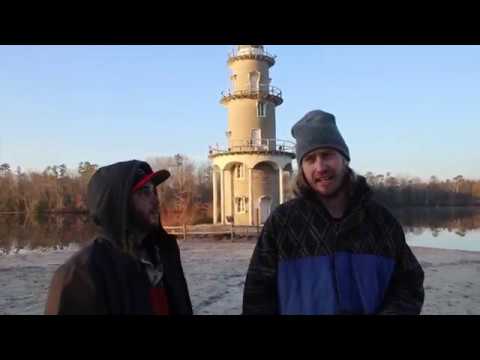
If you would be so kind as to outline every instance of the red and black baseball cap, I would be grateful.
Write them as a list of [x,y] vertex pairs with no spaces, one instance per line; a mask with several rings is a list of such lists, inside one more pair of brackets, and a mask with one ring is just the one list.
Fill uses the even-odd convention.
[[150,169],[150,170],[145,171],[145,169],[139,168],[136,173],[134,184],[132,188],[132,193],[143,187],[146,183],[151,182],[156,186],[160,184],[166,180],[170,177],[170,172],[167,170],[161,170],[154,172]]

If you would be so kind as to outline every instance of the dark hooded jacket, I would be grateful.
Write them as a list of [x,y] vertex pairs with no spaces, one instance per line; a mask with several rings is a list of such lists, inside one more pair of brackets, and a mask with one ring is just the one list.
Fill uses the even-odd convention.
[[[148,163],[133,160],[104,167],[96,172],[89,183],[87,197],[89,212],[98,227],[98,233],[91,243],[74,255],[54,273],[48,296],[45,314],[154,314],[149,294],[151,286],[148,276],[139,259],[132,250],[132,246],[129,242],[131,228],[129,224],[129,201],[131,189],[134,183],[137,170],[141,167],[144,171],[151,172]],[[143,243],[151,250],[158,250],[163,266],[163,282],[168,301],[169,315],[192,315],[192,307],[184,274],[181,263],[179,249],[175,237],[168,234],[161,228],[150,234]]]
[[352,176],[348,210],[341,220],[334,220],[319,200],[310,194],[304,194],[276,208],[265,224],[253,254],[244,287],[243,314],[420,314],[424,299],[423,279],[424,275],[422,268],[406,243],[402,228],[389,211],[372,199],[372,193],[362,176]]

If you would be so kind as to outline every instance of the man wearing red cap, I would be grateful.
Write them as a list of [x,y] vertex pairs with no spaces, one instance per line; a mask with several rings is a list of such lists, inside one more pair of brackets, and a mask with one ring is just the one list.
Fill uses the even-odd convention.
[[114,164],[100,168],[89,181],[87,199],[89,212],[98,229],[97,234],[92,242],[73,256],[55,272],[49,291],[45,314],[140,314],[165,315],[191,315],[193,311],[187,285],[182,267],[178,245],[174,237],[166,233],[161,224],[156,186],[160,184],[171,175],[165,170],[154,172],[146,162],[133,160]]

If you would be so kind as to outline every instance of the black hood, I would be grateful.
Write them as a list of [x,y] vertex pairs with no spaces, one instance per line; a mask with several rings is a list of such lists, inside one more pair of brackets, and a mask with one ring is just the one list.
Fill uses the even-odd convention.
[[136,173],[139,168],[148,173],[152,171],[150,166],[146,162],[134,160],[117,163],[103,167],[97,170],[92,177],[88,185],[87,196],[87,203],[89,212],[97,226],[101,228],[100,235],[105,239],[122,248],[127,244],[129,219],[129,203],[130,193],[136,178]]

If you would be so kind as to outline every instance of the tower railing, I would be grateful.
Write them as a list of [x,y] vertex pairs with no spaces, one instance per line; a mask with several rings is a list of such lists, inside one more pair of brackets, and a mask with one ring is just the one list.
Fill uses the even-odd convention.
[[264,60],[268,62],[270,66],[273,66],[275,63],[276,56],[269,53],[262,48],[257,48],[251,47],[253,48],[244,48],[240,50],[234,48],[228,55],[228,63],[239,60],[246,59],[257,59]]
[[221,92],[221,102],[224,103],[234,99],[243,98],[256,98],[260,99],[264,98],[268,98],[272,101],[278,106],[283,102],[282,92],[279,88],[272,86],[267,86],[263,84],[258,85],[260,86],[254,86],[244,89],[228,89]]
[[260,47],[251,47],[249,48],[243,48],[240,50],[236,49],[232,49],[230,53],[228,55],[229,58],[238,56],[247,55],[259,55],[271,57],[271,58],[276,59],[276,55],[273,55],[267,52],[264,48]]
[[245,89],[235,89],[237,90],[228,89],[221,92],[222,97],[240,96],[249,95],[262,95],[262,94],[275,96],[282,98],[282,93],[280,89],[276,87],[272,86],[268,87],[265,85],[260,84],[260,86],[256,87],[252,87]]
[[222,147],[218,145],[212,146],[209,147],[209,155],[212,156],[219,154],[223,154],[235,152],[235,153],[242,152],[282,152],[294,154],[295,152],[295,143],[287,140],[273,139],[265,138],[260,139],[245,139],[231,140],[228,147]]

